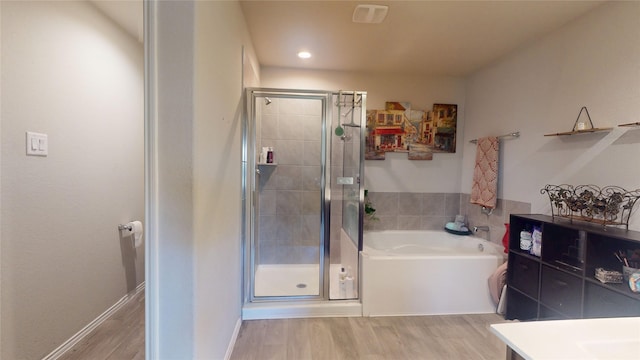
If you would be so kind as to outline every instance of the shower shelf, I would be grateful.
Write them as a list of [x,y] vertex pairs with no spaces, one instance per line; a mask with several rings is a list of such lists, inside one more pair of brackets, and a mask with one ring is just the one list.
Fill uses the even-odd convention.
[[258,166],[277,166],[277,163],[257,163]]

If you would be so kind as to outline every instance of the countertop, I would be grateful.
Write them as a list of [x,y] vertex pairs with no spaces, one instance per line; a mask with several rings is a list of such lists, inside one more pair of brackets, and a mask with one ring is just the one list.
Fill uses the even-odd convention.
[[522,357],[529,360],[558,359],[632,359],[636,360],[640,359],[640,317],[626,317],[624,318],[613,318],[514,322],[495,324],[490,326],[491,331]]

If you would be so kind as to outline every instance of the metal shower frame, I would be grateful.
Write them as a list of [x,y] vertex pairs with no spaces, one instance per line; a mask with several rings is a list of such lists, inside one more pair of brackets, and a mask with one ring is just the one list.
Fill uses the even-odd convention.
[[[360,94],[359,106],[366,110],[366,92],[360,91],[328,91],[266,88],[246,88],[244,94],[244,104],[242,138],[242,220],[243,285],[243,303],[277,301],[308,300],[312,301],[329,300],[329,296],[330,242],[331,188],[331,160],[330,151],[333,120],[334,95],[338,95],[338,100],[345,94]],[[319,295],[254,297],[256,240],[255,235],[257,214],[256,210],[257,156],[256,141],[256,110],[254,105],[257,98],[285,98],[318,99],[323,100],[321,143],[321,212],[320,253],[319,264],[320,268],[319,277],[320,288]],[[362,110],[360,118],[360,179],[364,178],[364,146],[366,126],[366,113]],[[360,183],[359,190],[359,229],[358,250],[362,250],[363,215],[364,211],[364,187]]]

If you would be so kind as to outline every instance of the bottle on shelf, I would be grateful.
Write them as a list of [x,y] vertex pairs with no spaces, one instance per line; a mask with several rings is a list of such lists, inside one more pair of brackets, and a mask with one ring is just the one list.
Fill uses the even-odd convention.
[[530,251],[530,250],[532,246],[532,234],[531,232],[527,227],[520,232],[520,249],[526,251]]

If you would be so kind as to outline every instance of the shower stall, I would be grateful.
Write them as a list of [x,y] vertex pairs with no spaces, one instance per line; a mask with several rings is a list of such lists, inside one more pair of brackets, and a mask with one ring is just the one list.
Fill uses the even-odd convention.
[[243,130],[244,248],[244,295],[245,305],[292,301],[321,301],[358,299],[359,276],[358,252],[362,246],[362,229],[364,190],[361,185],[363,177],[365,124],[366,120],[366,93],[359,91],[333,92],[253,88],[246,90],[246,111]]

